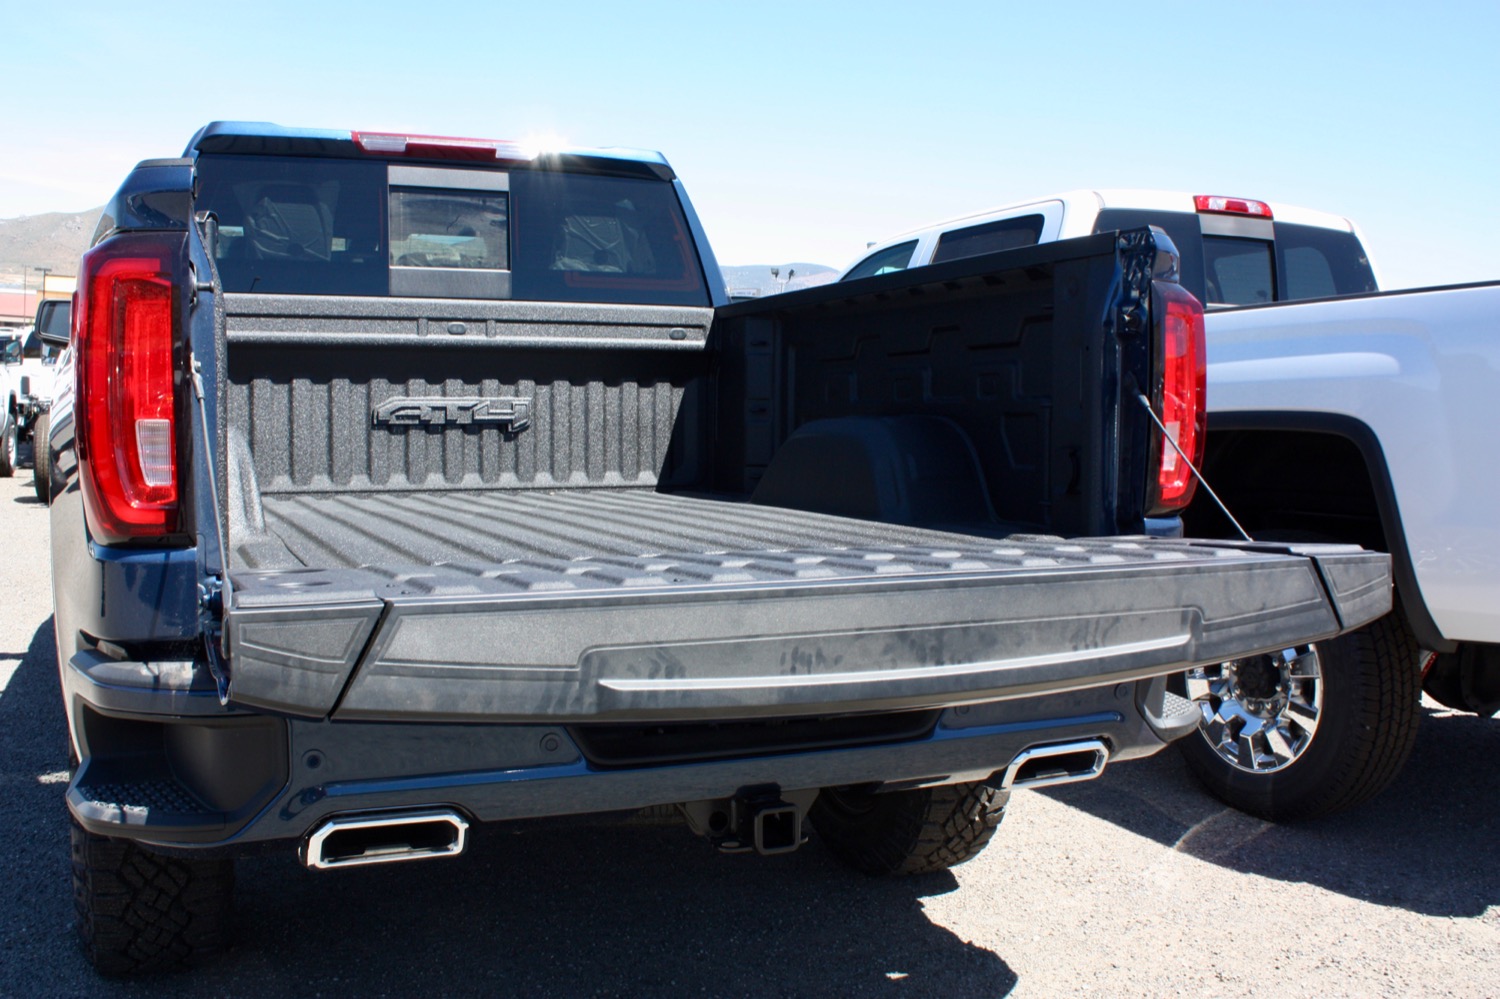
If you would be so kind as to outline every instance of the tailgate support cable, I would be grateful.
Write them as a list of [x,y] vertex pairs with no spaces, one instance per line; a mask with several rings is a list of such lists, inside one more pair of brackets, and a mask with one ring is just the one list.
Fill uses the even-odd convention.
[[231,595],[231,584],[226,569],[227,551],[223,517],[218,492],[211,443],[209,439],[205,395],[201,372],[203,367],[197,357],[190,357],[191,381],[197,404],[202,443],[211,478],[215,483],[210,489],[220,565],[220,572],[216,581],[212,577],[201,595],[204,614],[211,616],[218,610],[217,635],[207,634],[205,643],[209,668],[215,680],[220,704],[227,705],[229,698],[229,680],[226,663],[228,657],[226,617]]
[[1165,440],[1170,444],[1211,498],[1246,542],[1255,542],[1250,534],[1246,531],[1213,489],[1167,429],[1152,407],[1150,402],[1144,393],[1137,391],[1136,397],[1156,425],[1161,431]]
[[[231,601],[231,582],[227,571],[228,559],[226,527],[218,489],[218,479],[208,419],[201,360],[189,353],[190,381],[197,406],[198,428],[208,475],[219,563],[217,575],[206,570],[207,578],[200,585],[200,611],[204,624],[206,656],[221,705],[228,705],[230,680],[228,671],[229,647],[227,616]],[[194,215],[198,234],[206,249],[211,278],[208,282],[201,282],[191,261],[191,307],[197,308],[200,292],[214,293],[216,280],[213,269],[214,249],[217,242],[217,219],[212,212],[199,212]]]

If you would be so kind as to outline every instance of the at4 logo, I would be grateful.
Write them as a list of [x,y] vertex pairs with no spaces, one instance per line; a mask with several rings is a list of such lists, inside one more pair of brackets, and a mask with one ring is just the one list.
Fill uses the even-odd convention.
[[510,432],[518,432],[529,427],[532,409],[532,399],[528,397],[393,397],[377,405],[372,414],[375,425],[495,425]]

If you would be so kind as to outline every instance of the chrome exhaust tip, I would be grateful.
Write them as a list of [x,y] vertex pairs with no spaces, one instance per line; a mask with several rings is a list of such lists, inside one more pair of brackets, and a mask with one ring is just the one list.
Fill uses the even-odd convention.
[[1033,746],[1019,753],[1007,767],[1002,783],[1003,788],[1038,788],[1093,779],[1102,773],[1108,761],[1109,749],[1100,738],[1060,744]]
[[301,859],[306,867],[321,870],[453,856],[462,853],[466,845],[468,822],[453,809],[431,809],[422,811],[331,817],[314,831],[303,846]]

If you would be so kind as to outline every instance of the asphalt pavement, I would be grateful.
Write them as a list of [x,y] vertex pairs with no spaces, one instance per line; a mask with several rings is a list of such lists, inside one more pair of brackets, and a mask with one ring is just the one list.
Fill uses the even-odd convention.
[[1428,707],[1415,754],[1398,783],[1376,801],[1337,817],[1294,826],[1274,826],[1225,809],[1195,786],[1174,752],[1112,767],[1094,783],[1017,794],[998,836],[981,857],[946,874],[876,881],[839,868],[815,840],[789,857],[718,856],[678,826],[478,829],[471,851],[459,859],[328,873],[306,872],[289,853],[239,861],[235,946],[211,967],[141,982],[109,983],[92,975],[73,942],[65,807],[66,740],[57,686],[49,575],[47,509],[33,498],[28,467],[0,483],[0,841],[8,858],[0,886],[0,995],[7,996],[856,996],[1500,996],[1500,723]]

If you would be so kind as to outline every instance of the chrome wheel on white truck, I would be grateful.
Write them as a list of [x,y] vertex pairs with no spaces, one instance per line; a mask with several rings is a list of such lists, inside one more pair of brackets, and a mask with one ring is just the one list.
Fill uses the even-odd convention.
[[1317,648],[1312,645],[1196,668],[1186,673],[1187,696],[1198,706],[1202,717],[1199,734],[1223,761],[1238,770],[1253,774],[1275,773],[1295,763],[1313,743],[1322,709],[1322,685]]
[[1420,676],[1417,646],[1399,611],[1343,636],[1306,646],[1190,670],[1185,677],[1186,695],[1198,705],[1202,718],[1197,734],[1178,743],[1192,771],[1216,797],[1237,808],[1271,820],[1312,818],[1356,805],[1378,794],[1395,779],[1414,745],[1420,713]]

